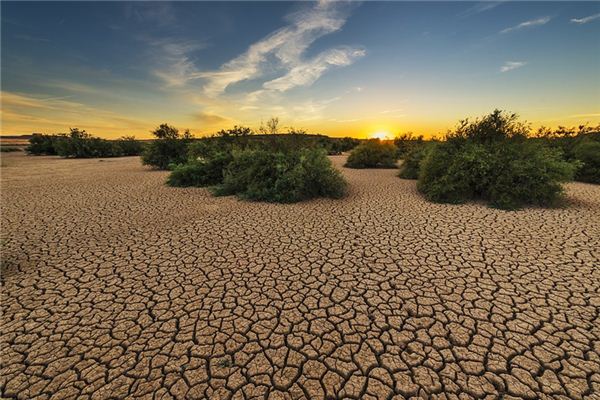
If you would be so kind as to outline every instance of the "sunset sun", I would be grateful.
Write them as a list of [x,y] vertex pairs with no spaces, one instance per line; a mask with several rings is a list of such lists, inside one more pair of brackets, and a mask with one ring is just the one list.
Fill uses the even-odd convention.
[[386,131],[379,131],[372,133],[370,136],[371,139],[388,140],[393,138],[393,136],[390,132]]

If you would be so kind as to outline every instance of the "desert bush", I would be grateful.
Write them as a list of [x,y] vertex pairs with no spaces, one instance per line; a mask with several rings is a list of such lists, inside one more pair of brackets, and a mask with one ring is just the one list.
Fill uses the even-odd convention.
[[192,160],[185,164],[179,165],[173,169],[167,180],[167,184],[171,186],[182,187],[191,187],[189,186],[199,187],[210,186],[222,183],[224,171],[233,159],[231,153],[225,152],[212,154],[210,158]]
[[362,143],[353,149],[348,158],[345,166],[351,168],[395,168],[397,159],[397,149],[393,144],[382,142],[378,140],[370,140]]
[[361,140],[349,137],[345,137],[343,138],[327,138],[327,143],[323,146],[328,150],[328,154],[333,155],[337,155],[350,151],[360,144]]
[[339,198],[345,195],[347,184],[339,172],[333,168],[323,149],[306,149],[289,152],[272,152],[264,150],[249,149],[234,152],[233,160],[225,171],[223,184],[215,190],[215,195],[236,195],[247,200],[288,203],[295,202],[317,197],[324,197]]
[[57,155],[55,144],[60,136],[58,135],[37,134],[33,134],[29,140],[29,144],[26,148],[26,153],[33,155]]
[[581,163],[575,174],[575,180],[590,183],[600,184],[600,141],[588,140],[582,140],[572,149],[572,157]]
[[408,132],[397,136],[394,140],[394,144],[398,150],[398,158],[403,159],[411,152],[415,149],[420,148],[424,141],[423,135],[416,136],[412,132]]
[[143,144],[132,136],[125,136],[118,139],[114,142],[114,149],[115,155],[126,156],[137,156],[141,154],[143,150]]
[[528,204],[546,206],[554,205],[560,200],[563,193],[561,183],[571,179],[577,167],[577,163],[565,161],[559,150],[550,148],[543,143],[526,139],[527,131],[524,125],[518,122],[515,114],[506,114],[497,110],[482,119],[473,122],[461,121],[457,130],[448,135],[445,142],[434,145],[426,154],[420,165],[418,188],[430,201],[449,203],[460,203],[470,200],[479,199],[487,201],[494,207],[505,209],[516,209]]
[[427,153],[432,147],[432,142],[421,142],[421,144],[417,146],[413,146],[408,152],[404,154],[402,164],[398,176],[404,179],[418,179],[420,167],[420,164],[427,154]]
[[84,130],[80,130],[76,128],[71,128],[69,135],[59,135],[54,143],[54,147],[58,155],[62,157],[84,158],[101,157],[113,157],[118,155],[114,143],[108,140],[92,136]]
[[157,138],[147,145],[142,154],[142,164],[165,170],[171,165],[178,165],[186,163],[188,156],[188,146],[192,138],[191,134],[187,130],[182,134],[179,133],[178,129],[167,124],[162,124],[151,133]]
[[0,146],[0,152],[6,153],[11,152],[19,152],[23,150],[19,147],[5,146]]

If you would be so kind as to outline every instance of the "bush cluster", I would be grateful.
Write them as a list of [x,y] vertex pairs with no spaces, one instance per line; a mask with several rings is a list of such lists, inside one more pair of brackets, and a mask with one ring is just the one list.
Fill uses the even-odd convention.
[[241,198],[249,200],[286,203],[295,202],[317,197],[339,198],[345,194],[347,184],[338,171],[334,169],[327,157],[327,151],[319,147],[313,136],[298,134],[249,136],[253,133],[246,128],[236,127],[234,129],[223,131],[212,137],[200,139],[190,144],[188,150],[188,161],[175,166],[167,181],[169,185],[182,187],[195,186],[199,187],[212,186],[215,195],[236,195]]
[[599,184],[600,182],[600,126],[592,128],[588,128],[584,126],[580,126],[578,132],[573,128],[558,127],[554,132],[542,127],[538,132],[536,140],[541,141],[551,147],[559,150],[563,153],[566,160],[571,161],[578,161],[579,167],[576,172],[574,179],[578,181]]
[[432,148],[433,142],[422,142],[417,146],[412,146],[411,149],[406,152],[403,157],[403,161],[398,176],[404,179],[418,179],[420,167],[420,164],[427,154],[428,151]]
[[582,140],[573,148],[572,157],[576,160],[581,163],[575,174],[575,180],[590,183],[600,184],[600,141],[592,140]]
[[369,140],[362,143],[353,149],[348,158],[345,166],[351,168],[396,168],[396,163],[398,158],[397,149],[393,144],[380,141],[381,140]]
[[0,152],[7,152],[5,153],[12,152],[18,152],[22,151],[22,148],[18,147],[10,146],[0,146]]
[[324,150],[320,149],[306,149],[288,152],[271,152],[264,150],[257,150],[249,149],[234,153],[233,159],[225,171],[223,183],[215,189],[215,195],[236,195],[246,200],[289,203],[320,197],[341,198],[346,194],[347,183],[338,171],[334,169]]
[[476,199],[488,201],[493,207],[504,209],[517,209],[528,204],[546,206],[555,205],[561,198],[563,191],[561,183],[572,179],[578,164],[565,161],[559,151],[552,149],[540,142],[535,142],[527,139],[527,127],[518,122],[516,115],[496,111],[475,122],[461,121],[456,131],[449,134],[444,142],[435,144],[426,154],[420,164],[419,178],[417,188],[431,201],[448,203],[459,203]]
[[410,153],[419,148],[425,143],[423,135],[416,136],[412,132],[408,132],[397,136],[394,140],[394,144],[397,148],[398,158],[403,159]]
[[192,136],[188,130],[181,134],[178,129],[165,123],[161,125],[151,133],[155,136],[155,140],[148,144],[142,153],[142,163],[162,170],[166,170],[177,165],[184,164],[188,159],[188,146],[192,139]]
[[40,134],[34,134],[29,140],[29,146],[25,149],[29,154],[38,155],[58,155],[62,157],[82,158],[105,157],[132,156],[141,154],[142,148],[142,144],[133,137],[126,137],[113,141],[92,136],[84,130],[80,130],[76,128],[72,128],[69,134],[56,134],[52,135]]

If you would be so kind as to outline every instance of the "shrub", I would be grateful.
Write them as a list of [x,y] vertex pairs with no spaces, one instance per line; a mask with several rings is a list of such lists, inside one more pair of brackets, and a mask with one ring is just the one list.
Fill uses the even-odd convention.
[[26,148],[26,153],[33,155],[57,155],[55,144],[60,136],[58,135],[37,134],[33,134],[29,140],[29,144]]
[[71,128],[69,135],[59,135],[54,143],[54,147],[58,155],[62,157],[84,158],[101,157],[111,157],[116,156],[115,147],[111,141],[92,136],[84,130],[80,130],[76,128]]
[[167,184],[171,186],[182,187],[191,187],[189,186],[199,187],[210,186],[222,183],[224,171],[232,160],[232,156],[230,153],[222,152],[211,156],[213,157],[203,160],[192,160],[185,164],[179,165],[173,169],[167,180]]
[[132,136],[124,136],[114,142],[115,147],[115,151],[116,155],[127,156],[137,156],[141,154],[143,149],[143,144]]
[[436,202],[459,203],[474,199],[487,200],[492,206],[504,209],[516,209],[528,204],[547,206],[554,205],[560,200],[563,193],[561,183],[571,179],[578,164],[563,160],[561,151],[547,147],[542,143],[526,139],[527,132],[523,125],[517,122],[514,114],[505,114],[497,110],[480,120],[470,123],[462,121],[456,132],[449,134],[445,142],[437,144],[427,152],[420,165],[418,188],[428,199]]
[[425,156],[432,146],[428,143],[422,143],[418,146],[413,146],[404,156],[402,164],[398,176],[404,179],[418,179],[420,165]]
[[23,150],[19,147],[14,147],[0,146],[0,152],[19,152]]
[[575,173],[575,179],[579,181],[591,183],[600,184],[600,142],[589,140],[583,140],[574,147],[572,153],[573,157],[581,163],[581,165]]
[[157,138],[147,145],[142,154],[142,163],[163,170],[168,169],[170,165],[176,165],[183,164],[187,161],[188,155],[188,146],[192,137],[188,130],[183,134],[179,133],[178,129],[167,124],[162,124],[151,133]]
[[406,157],[409,153],[418,148],[420,148],[423,143],[423,135],[416,136],[411,132],[409,132],[404,134],[400,135],[394,139],[394,144],[398,150],[398,157],[402,158]]
[[378,140],[371,140],[364,142],[353,149],[348,158],[345,166],[351,168],[395,168],[397,159],[397,148],[392,144],[382,142]]
[[339,172],[333,168],[324,150],[316,149],[307,149],[285,153],[251,149],[242,151],[234,152],[233,160],[229,165],[224,175],[223,184],[215,190],[215,195],[235,195],[248,200],[289,203],[317,197],[324,197],[339,198],[345,195],[347,184]]

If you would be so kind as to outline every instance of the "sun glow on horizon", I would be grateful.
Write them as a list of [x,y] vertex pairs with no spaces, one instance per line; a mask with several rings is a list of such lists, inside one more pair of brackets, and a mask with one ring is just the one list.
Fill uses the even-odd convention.
[[369,138],[374,139],[385,140],[389,140],[393,138],[393,136],[390,132],[384,131],[378,131],[371,134],[370,134]]

